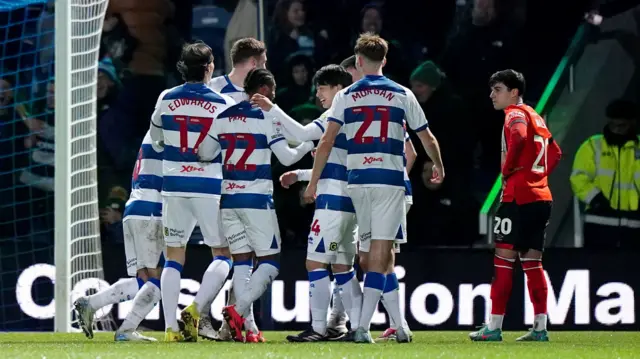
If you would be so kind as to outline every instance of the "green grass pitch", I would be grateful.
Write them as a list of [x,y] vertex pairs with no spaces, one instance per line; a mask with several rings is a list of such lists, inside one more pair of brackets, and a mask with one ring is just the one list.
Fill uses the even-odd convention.
[[[243,359],[264,358],[272,359],[279,358],[301,359],[306,358],[391,358],[486,358],[490,359],[509,358],[562,358],[640,358],[640,332],[551,332],[549,343],[518,343],[514,341],[521,332],[508,332],[504,334],[504,341],[500,343],[474,343],[469,341],[466,332],[451,332],[426,331],[415,333],[414,342],[409,344],[388,343],[367,345],[348,343],[322,343],[292,344],[285,341],[286,332],[265,332],[268,343],[260,344],[218,343],[204,340],[194,343],[120,343],[114,343],[112,333],[97,333],[93,340],[89,340],[81,333],[66,334],[48,333],[0,333],[0,358],[36,358],[45,359],[66,358],[70,359],[81,358],[122,359],[145,358],[162,359],[229,358]],[[156,338],[161,339],[164,333],[152,333]]]

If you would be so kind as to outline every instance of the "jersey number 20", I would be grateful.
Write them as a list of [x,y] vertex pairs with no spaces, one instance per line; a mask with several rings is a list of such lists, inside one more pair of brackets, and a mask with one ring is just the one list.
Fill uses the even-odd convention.
[[[389,108],[384,106],[360,106],[351,108],[351,110],[354,114],[358,114],[362,113],[364,116],[364,120],[354,136],[355,143],[362,144],[362,143],[366,144],[373,143],[375,138],[379,138],[382,143],[386,142],[388,137],[388,131],[390,116]],[[380,137],[367,136],[363,136],[374,120],[376,113],[379,113],[380,123]]]
[[[221,141],[227,141],[228,143],[224,159],[225,170],[230,171],[256,171],[257,167],[255,164],[246,164],[247,159],[256,148],[256,138],[251,134],[245,134],[237,133],[231,134],[222,134],[218,136]],[[233,153],[236,149],[240,149],[238,145],[242,142],[246,142],[246,146],[242,155],[235,164],[228,163]]]
[[547,155],[548,139],[542,137],[538,135],[534,135],[533,140],[536,147],[536,153],[538,153],[536,158],[532,166],[531,171],[535,173],[542,173],[542,174],[546,173]]

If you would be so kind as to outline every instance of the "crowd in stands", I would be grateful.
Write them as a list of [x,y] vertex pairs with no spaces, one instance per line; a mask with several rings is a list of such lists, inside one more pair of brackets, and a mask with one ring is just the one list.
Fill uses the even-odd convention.
[[[414,91],[441,146],[448,179],[440,186],[429,182],[431,167],[427,154],[418,146],[418,158],[410,175],[413,188],[414,205],[409,214],[409,246],[452,245],[470,246],[478,237],[476,225],[478,209],[499,171],[500,152],[499,137],[503,114],[492,109],[487,83],[490,74],[500,69],[515,68],[526,73],[529,89],[525,97],[535,104],[586,9],[562,9],[546,13],[550,1],[502,0],[415,1],[309,0],[267,0],[266,5],[265,41],[268,49],[268,68],[275,74],[278,88],[276,102],[294,118],[304,124],[316,118],[322,111],[316,102],[311,79],[316,70],[329,63],[338,63],[353,54],[353,43],[361,31],[381,34],[391,44],[384,74]],[[228,31],[249,36],[258,32],[256,1],[250,0],[219,1],[195,0],[180,2],[169,0],[111,0],[104,24],[101,44],[98,83],[98,171],[103,241],[122,241],[121,214],[127,199],[132,168],[157,98],[163,90],[181,83],[174,67],[180,46],[202,32],[185,23],[185,8],[218,5],[229,21]],[[0,82],[1,155],[11,160],[0,160],[0,198],[10,194],[17,205],[2,207],[0,235],[21,236],[34,227],[19,225],[22,220],[33,221],[37,213],[47,213],[37,228],[53,228],[53,188],[46,185],[53,177],[53,80],[53,0],[34,15],[35,58],[14,64],[3,60],[3,72],[21,73],[19,67],[29,63],[33,73],[20,79],[5,75]],[[304,247],[314,208],[302,202],[303,183],[286,190],[277,185],[274,193],[284,247]],[[35,82],[40,88],[28,89],[39,96],[33,108],[26,109],[16,101],[17,90]],[[228,38],[215,43],[217,74],[228,72]],[[310,155],[289,169],[274,162],[274,181],[287,170],[311,167],[313,161]],[[545,26],[539,26],[539,15],[545,13]],[[534,63],[527,58],[545,51]],[[241,26],[233,17],[243,14]]]

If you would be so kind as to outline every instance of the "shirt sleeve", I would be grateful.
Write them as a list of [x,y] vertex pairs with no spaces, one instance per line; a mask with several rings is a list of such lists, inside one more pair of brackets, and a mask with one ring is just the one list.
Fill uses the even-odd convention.
[[270,147],[277,143],[285,140],[285,137],[283,133],[283,127],[281,122],[274,118],[270,120],[265,120],[265,133],[267,137],[268,144]]
[[424,131],[428,126],[428,122],[422,109],[414,94],[410,90],[406,89],[407,93],[405,113],[405,119],[408,126],[416,132]]
[[[326,116],[328,121],[334,122],[341,126],[345,125],[344,124],[344,113],[346,109],[345,105],[344,96],[344,90],[337,93],[333,101],[331,108],[327,111]],[[325,130],[323,127],[323,132]]]
[[292,118],[276,105],[267,113],[273,116],[282,125],[283,133],[288,140],[305,142],[303,141],[319,140],[321,137],[324,130],[323,126],[315,120],[313,123],[303,126],[294,119]]
[[313,142],[306,142],[294,148],[290,148],[286,142],[279,140],[270,145],[271,149],[281,163],[286,166],[290,166],[300,160],[303,156],[314,148]]

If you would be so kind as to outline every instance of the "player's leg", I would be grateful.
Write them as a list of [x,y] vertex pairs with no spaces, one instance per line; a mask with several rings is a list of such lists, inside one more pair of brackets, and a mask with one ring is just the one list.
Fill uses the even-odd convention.
[[328,266],[335,258],[338,243],[334,238],[340,235],[340,219],[336,211],[316,209],[309,236],[306,264],[309,282],[309,300],[311,315],[311,328],[306,330],[299,334],[287,336],[287,340],[294,342],[309,342],[324,341],[327,333],[327,315],[331,297],[331,283],[329,275]]
[[135,246],[136,231],[143,228],[144,220],[128,219],[123,224],[123,229],[127,271],[132,278],[122,279],[108,287],[92,295],[80,297],[74,302],[74,306],[80,327],[89,339],[93,339],[93,320],[96,311],[105,306],[110,304],[114,304],[132,299],[144,284],[145,278],[137,277],[138,257]]
[[[382,302],[384,307],[388,314],[390,321],[390,328],[381,335],[382,340],[394,339],[401,343],[410,342],[412,339],[412,334],[405,319],[400,302],[399,289],[399,283],[395,271],[395,255],[399,250],[399,245],[407,242],[406,227],[406,215],[404,215],[401,226],[398,230],[392,252],[392,258],[387,269],[387,275],[382,297]],[[410,204],[406,204],[405,214],[410,208]]]
[[214,198],[195,198],[192,200],[195,207],[196,218],[203,234],[205,244],[211,248],[213,260],[208,267],[203,276],[200,288],[191,305],[187,306],[181,313],[181,318],[185,324],[183,334],[188,341],[197,341],[199,327],[199,321],[201,317],[208,317],[211,304],[222,288],[227,278],[232,266],[231,255],[229,251],[227,242],[224,239],[220,223],[220,197]]
[[156,341],[155,338],[147,337],[135,332],[139,325],[161,299],[160,280],[161,270],[158,266],[162,253],[164,245],[162,230],[162,221],[155,219],[151,219],[146,226],[139,226],[135,236],[135,247],[137,255],[138,277],[144,279],[145,283],[134,297],[131,310],[127,315],[119,329],[115,332],[114,341]]
[[165,322],[165,341],[180,341],[185,340],[180,332],[176,314],[180,290],[181,274],[185,259],[186,245],[196,224],[196,219],[194,215],[194,209],[191,202],[192,198],[170,197],[163,197],[163,217],[164,237],[166,248],[166,260],[161,276],[161,294],[163,305],[163,311]]
[[520,260],[522,268],[526,276],[529,296],[534,308],[534,324],[532,330],[517,339],[519,341],[548,341],[547,322],[547,306],[548,286],[542,263],[543,252],[545,240],[545,232],[549,219],[551,211],[551,202],[535,202],[520,206],[520,216],[522,219],[522,250],[520,254]]
[[[229,248],[233,259],[234,272],[232,278],[232,290],[236,298],[242,297],[245,292],[253,270],[253,251],[249,244],[246,228],[240,217],[237,209],[221,209],[221,220],[223,232],[225,239],[229,244]],[[242,317],[242,321],[234,327],[228,324],[231,334],[232,340],[243,342],[245,339],[241,329],[246,322]],[[233,307],[232,304],[224,308]]]
[[353,269],[355,255],[357,252],[357,244],[358,233],[355,213],[349,213],[341,212],[343,226],[340,237],[341,241],[338,247],[338,252],[335,261],[332,266],[337,288],[338,288],[345,313],[332,313],[328,324],[329,328],[334,328],[338,338],[344,337],[344,340],[352,339],[352,335],[344,336],[347,333],[346,328],[347,313],[351,323],[351,327],[354,331],[360,324],[360,315],[362,307],[362,289]]
[[[368,201],[369,211],[357,211],[361,208],[356,207],[361,240],[368,237],[371,241],[370,250],[368,256],[368,270],[365,276],[363,295],[363,301],[360,324],[355,334],[355,342],[373,342],[370,335],[369,330],[372,318],[385,286],[387,272],[390,264],[393,260],[393,246],[397,232],[405,215],[404,192],[398,189],[378,189],[364,188],[365,201]],[[370,229],[368,233],[360,224],[361,213],[370,216]],[[386,220],[378,220],[383,218]]]
[[[249,309],[253,304],[265,291],[279,273],[280,266],[279,261],[279,256],[281,248],[281,241],[275,209],[270,208],[265,210],[259,209],[248,209],[238,210],[239,215],[246,228],[246,237],[258,260],[257,269],[252,273],[246,288],[242,294],[236,291],[237,302],[235,306],[226,307],[223,313],[237,336],[244,318],[246,319],[249,314]],[[265,341],[255,324],[245,321],[246,337],[246,342],[261,342]]]
[[502,325],[508,301],[511,295],[513,278],[513,267],[518,254],[516,248],[518,241],[518,215],[517,208],[515,203],[501,203],[494,219],[495,249],[494,252],[494,274],[491,286],[490,299],[491,297],[491,313],[489,322],[478,331],[469,334],[470,339],[474,341],[502,341]]

